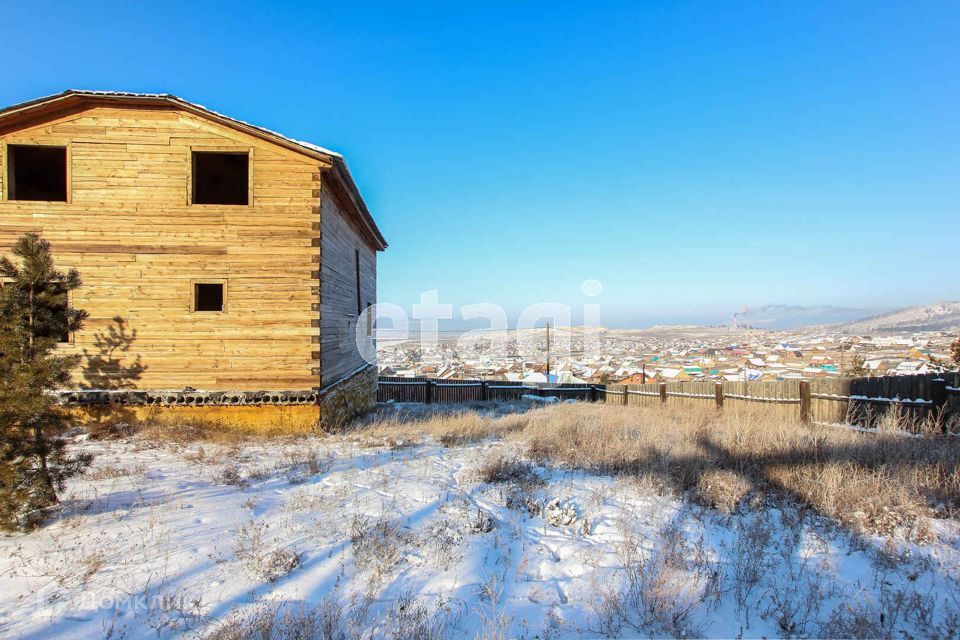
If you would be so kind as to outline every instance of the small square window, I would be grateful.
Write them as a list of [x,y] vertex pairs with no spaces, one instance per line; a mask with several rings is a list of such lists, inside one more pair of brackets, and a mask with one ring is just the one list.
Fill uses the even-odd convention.
[[195,283],[194,288],[194,310],[198,312],[222,312],[224,308],[224,285],[221,283]]
[[8,145],[8,195],[10,200],[37,201],[56,201],[67,202],[67,155],[65,147],[26,145]]
[[197,204],[248,205],[249,201],[249,153],[221,152],[194,152],[192,154],[192,203]]

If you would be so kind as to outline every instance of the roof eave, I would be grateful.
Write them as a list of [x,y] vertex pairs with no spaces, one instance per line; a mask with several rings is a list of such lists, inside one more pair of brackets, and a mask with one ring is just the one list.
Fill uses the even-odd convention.
[[374,221],[365,204],[342,156],[336,156],[333,158],[338,180],[342,182],[353,200],[352,205],[356,208],[367,232],[371,237],[377,250],[382,252],[387,248],[388,244]]

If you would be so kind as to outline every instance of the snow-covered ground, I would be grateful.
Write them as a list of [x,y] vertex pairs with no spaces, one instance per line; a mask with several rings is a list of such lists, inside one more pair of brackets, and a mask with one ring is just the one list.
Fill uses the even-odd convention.
[[532,638],[673,635],[725,637],[887,635],[948,636],[960,630],[960,529],[954,521],[931,522],[931,541],[920,543],[856,535],[818,516],[782,504],[756,504],[730,517],[632,480],[533,467],[536,477],[494,484],[480,482],[477,471],[491,455],[515,456],[514,444],[491,442],[445,448],[432,441],[377,443],[349,435],[229,446],[202,444],[160,447],[135,440],[75,444],[97,456],[88,475],[69,484],[62,514],[39,531],[0,538],[0,636],[13,638],[194,637],[279,609],[303,629],[309,620],[348,636],[401,637],[475,636]]

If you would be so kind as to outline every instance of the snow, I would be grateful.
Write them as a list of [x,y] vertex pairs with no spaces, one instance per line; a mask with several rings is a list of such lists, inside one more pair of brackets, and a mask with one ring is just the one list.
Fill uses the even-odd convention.
[[960,302],[955,301],[904,308],[892,312],[843,325],[845,333],[867,333],[896,331],[945,330],[957,327],[960,323]]
[[525,394],[521,396],[521,400],[527,401],[535,403],[542,403],[547,404],[560,402],[559,398],[555,396],[540,396],[529,394]]
[[313,151],[343,159],[342,154],[318,145],[286,136],[270,129],[231,117],[197,103],[190,102],[172,94],[164,93],[149,93],[78,89],[73,89],[61,94],[57,94],[38,99],[31,102],[47,100],[71,94],[95,96],[169,99],[176,100],[214,115],[260,131]]
[[[692,599],[687,632],[717,637],[784,635],[779,623],[785,593],[797,605],[817,607],[795,634],[820,635],[829,620],[856,606],[876,614],[900,590],[922,598],[933,610],[927,619],[902,611],[896,629],[942,635],[949,611],[960,612],[960,529],[955,521],[937,520],[930,525],[937,542],[921,544],[856,535],[823,518],[779,504],[726,516],[634,479],[533,467],[541,481],[528,488],[480,483],[476,470],[491,453],[519,454],[514,445],[497,441],[445,448],[430,440],[385,442],[350,436],[325,436],[294,441],[225,446],[206,444],[155,446],[137,440],[104,442],[78,440],[74,446],[98,456],[87,477],[69,483],[62,514],[39,531],[0,538],[0,636],[14,638],[191,637],[268,603],[313,604],[332,601],[366,633],[390,635],[397,603],[411,597],[430,610],[440,605],[448,636],[470,636],[500,624],[511,637],[596,637],[616,631],[625,636],[677,633],[654,619],[640,631],[609,613],[610,594],[629,593],[621,546],[636,540],[641,557],[656,558],[665,551],[663,528],[681,532],[682,589],[670,599],[670,608]],[[300,561],[270,581],[246,553],[258,544],[262,554],[284,549]],[[384,531],[385,546],[363,553],[363,534]],[[748,590],[734,577],[756,568],[758,581]],[[768,547],[753,544],[764,529],[771,538]]]
[[902,403],[925,404],[932,404],[932,401],[921,398],[912,399],[908,398],[890,398],[882,396],[874,397],[875,396],[851,395],[850,400],[867,401],[872,401],[895,404]]

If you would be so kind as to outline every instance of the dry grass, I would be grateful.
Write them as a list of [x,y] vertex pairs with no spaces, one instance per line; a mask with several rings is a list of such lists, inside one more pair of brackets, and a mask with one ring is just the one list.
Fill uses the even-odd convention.
[[888,533],[898,526],[912,524],[933,513],[953,516],[960,505],[960,440],[953,437],[907,437],[889,432],[871,433],[769,420],[761,410],[693,413],[605,406],[561,406],[526,415],[529,423],[523,433],[531,456],[572,467],[653,476],[680,491],[694,490],[723,471],[729,485],[733,473],[741,479],[731,495],[747,491],[747,484],[784,491],[824,514],[845,522]]
[[[394,448],[403,448],[425,435],[434,436],[443,446],[459,446],[495,437],[500,437],[524,427],[523,415],[516,413],[517,406],[500,407],[494,403],[489,406],[482,404],[452,408],[434,406],[434,412],[421,416],[391,410],[371,413],[354,421],[345,432],[355,437],[360,436],[379,446],[385,443]],[[277,424],[255,426],[247,424],[215,420],[204,420],[164,417],[145,419],[133,425],[122,423],[110,427],[87,425],[87,430],[98,439],[133,437],[145,443],[168,445],[187,445],[195,443],[206,443],[224,445],[239,445],[260,440],[287,439],[293,441],[307,437],[329,434],[319,429],[306,431],[302,426]]]
[[529,484],[538,482],[540,479],[536,474],[531,464],[514,456],[506,454],[502,451],[493,451],[483,462],[476,473],[482,482],[494,484],[512,482],[520,484]]
[[689,492],[707,504],[725,511],[735,509],[750,492],[774,491],[792,497],[837,520],[874,531],[891,532],[900,525],[921,527],[925,518],[934,514],[954,516],[960,506],[960,439],[948,436],[904,437],[902,432],[887,430],[872,433],[803,424],[770,417],[762,409],[715,411],[670,410],[591,404],[571,404],[497,417],[469,411],[431,415],[418,420],[396,414],[376,419],[361,427],[361,433],[378,438],[430,436],[445,444],[465,444],[489,438],[506,439],[525,447],[528,458],[545,464],[604,473],[627,474],[682,493]]
[[[937,430],[927,430],[923,437],[904,437],[902,421],[892,414],[872,433],[803,424],[772,416],[761,408],[729,409],[720,414],[712,410],[642,408],[597,404],[564,404],[518,413],[507,413],[496,407],[439,408],[419,415],[389,410],[373,413],[355,424],[348,436],[370,444],[405,448],[429,438],[445,446],[462,446],[490,439],[508,440],[523,447],[528,458],[545,464],[604,473],[625,474],[680,493],[690,492],[696,500],[725,512],[735,510],[749,494],[760,495],[771,490],[791,496],[821,513],[853,526],[886,533],[906,525],[918,536],[925,530],[925,518],[934,515],[954,516],[960,506],[960,438],[939,435]],[[142,426],[137,439],[177,446],[203,441],[232,447],[255,439],[299,436],[281,427],[252,430],[221,423],[179,421],[153,421]],[[510,459],[490,460],[484,473],[494,482]]]
[[252,576],[270,582],[274,582],[297,568],[300,564],[300,554],[290,549],[283,547],[270,546],[266,539],[266,532],[269,525],[265,523],[252,521],[238,528],[235,550],[235,556]]
[[355,429],[355,433],[375,441],[381,440],[395,443],[398,438],[406,441],[418,439],[426,435],[434,438],[444,446],[460,446],[492,438],[502,438],[509,434],[523,430],[526,425],[526,414],[514,413],[499,415],[463,408],[450,411],[438,411],[424,417],[415,417],[401,412],[372,414]]
[[228,619],[206,636],[207,640],[314,640],[346,640],[348,636],[343,624],[341,606],[333,601],[325,599],[313,607],[299,606],[283,606],[283,603],[269,603],[261,604],[247,612],[232,612]]
[[341,588],[338,583],[332,587],[332,593],[313,606],[291,601],[263,602],[248,610],[236,609],[210,633],[202,636],[208,640],[346,640],[350,638],[384,637],[399,640],[437,640],[454,637],[454,630],[462,614],[462,606],[442,597],[432,601],[405,595],[392,603],[379,615],[373,615],[370,610],[372,602],[367,599],[342,601],[337,597]]
[[404,555],[403,550],[408,542],[408,537],[398,523],[382,518],[374,521],[358,515],[354,519],[351,529],[351,540],[354,558],[358,567],[369,572],[375,581],[381,580],[391,574],[395,567],[402,562]]
[[697,607],[712,590],[710,583],[716,578],[708,568],[701,542],[693,548],[687,544],[681,531],[674,524],[669,524],[658,531],[652,543],[626,526],[621,526],[622,539],[616,546],[617,555],[623,570],[623,583],[603,585],[599,588],[594,606],[594,614],[600,635],[619,638],[626,631],[628,636],[639,635],[657,637],[665,632],[668,637],[702,637],[705,631],[692,623],[692,615]]
[[724,513],[729,514],[735,512],[750,492],[752,488],[752,483],[741,475],[732,471],[721,469],[707,470],[701,475],[694,492],[695,497],[703,504],[714,508]]
[[295,439],[317,434],[306,430],[299,426],[288,426],[277,424],[255,426],[215,421],[180,419],[151,419],[138,424],[135,429],[125,433],[132,434],[140,440],[153,443],[186,445],[197,442],[206,442],[225,445],[240,444],[257,440],[283,438]]
[[912,410],[907,408],[900,404],[877,407],[864,403],[859,406],[853,405],[848,409],[846,423],[866,426],[882,432],[893,433],[911,433],[921,435],[935,435],[948,432],[957,434],[960,417],[949,415],[945,406],[933,412]]

